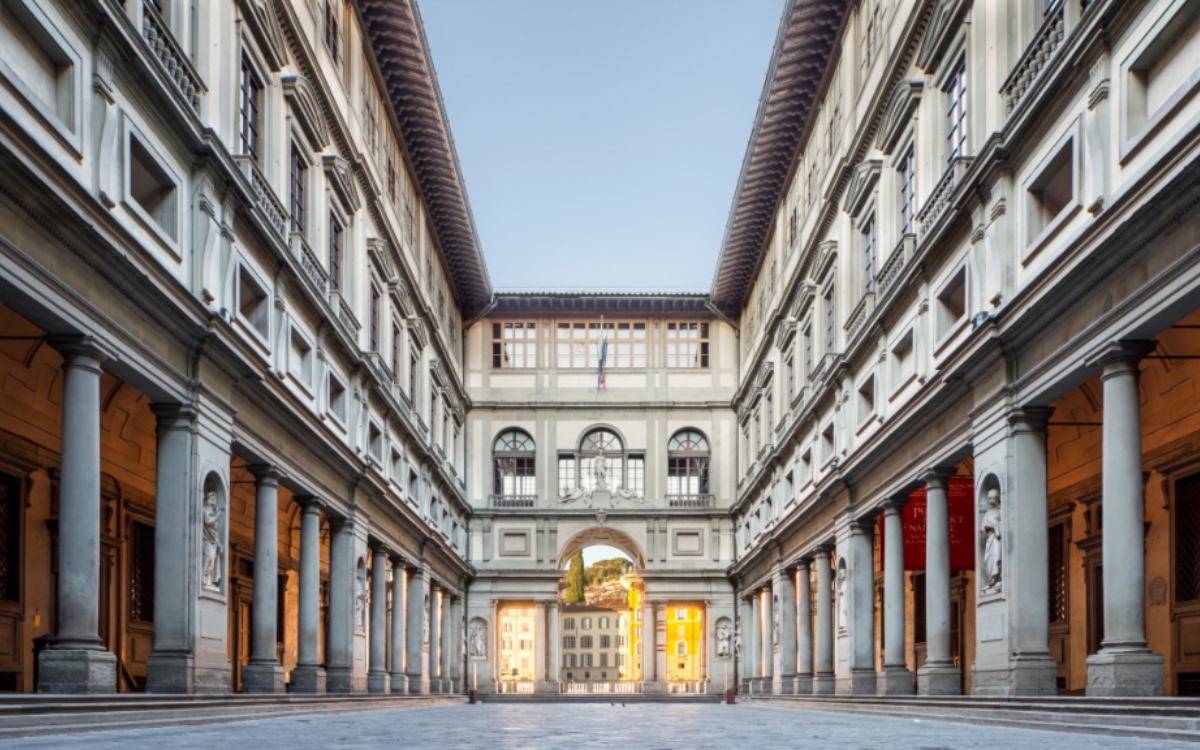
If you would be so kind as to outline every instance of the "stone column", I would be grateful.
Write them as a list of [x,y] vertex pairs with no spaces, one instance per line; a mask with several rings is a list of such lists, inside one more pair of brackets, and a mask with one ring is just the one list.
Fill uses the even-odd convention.
[[465,642],[464,638],[465,628],[464,618],[465,592],[460,592],[454,599],[452,614],[452,630],[453,634],[452,643],[451,672],[452,692],[459,693],[465,693],[464,686],[464,670]]
[[353,642],[355,634],[355,569],[354,552],[355,538],[353,521],[349,519],[331,519],[328,646],[326,676],[327,693],[347,694],[353,691]]
[[557,692],[557,686],[550,686],[548,678],[547,652],[548,630],[548,614],[549,601],[537,601],[536,606],[536,616],[534,629],[535,645],[535,692]]
[[441,624],[440,620],[442,588],[437,584],[430,581],[429,594],[429,613],[428,618],[429,628],[428,651],[428,672],[429,692],[436,693],[442,692],[441,687],[440,632]]
[[88,337],[52,338],[50,343],[64,357],[63,370],[61,473],[59,492],[58,589],[57,594],[57,641],[54,648],[40,653],[38,691],[46,693],[113,693],[116,688],[116,656],[106,651],[99,637],[100,565],[100,365],[105,357]]
[[250,470],[256,478],[253,599],[252,606],[251,654],[249,663],[242,671],[243,693],[285,693],[284,671],[277,658],[278,556],[278,470],[269,466],[252,466]]
[[666,611],[667,603],[663,601],[657,601],[653,603],[654,615],[654,647],[655,669],[655,681],[660,692],[666,692],[668,683],[667,672],[667,650],[666,646],[667,638],[667,615]]
[[761,677],[760,686],[762,693],[769,694],[773,692],[774,665],[777,643],[774,631],[774,610],[773,599],[774,593],[771,586],[768,585],[759,590],[759,608],[761,619],[761,652],[760,659]]
[[813,688],[813,656],[814,650],[813,635],[811,569],[811,559],[804,558],[799,561],[796,573],[796,594],[797,610],[796,621],[798,658],[794,692],[799,695],[811,695]]
[[961,693],[961,670],[952,663],[950,638],[950,542],[947,486],[951,471],[935,469],[925,475],[927,498],[926,521],[927,526],[926,553],[926,607],[927,655],[925,663],[918,671],[918,692],[922,695],[957,695]]
[[647,599],[643,589],[642,604],[642,651],[641,680],[648,685],[653,684],[655,677],[656,653],[654,649],[655,637],[653,610],[651,602]]
[[559,627],[559,606],[557,600],[550,602],[549,617],[549,681],[558,683],[561,672],[562,661],[561,654],[561,639]]
[[447,589],[442,592],[440,613],[442,622],[439,630],[441,638],[439,653],[441,661],[441,682],[441,693],[453,693],[452,682],[452,663],[456,650],[454,640],[453,613],[455,595]]
[[817,607],[816,628],[817,636],[816,675],[813,682],[813,694],[833,694],[835,690],[834,655],[834,630],[836,626],[832,601],[833,572],[832,561],[833,550],[821,550],[817,556]]
[[905,496],[897,496],[884,505],[884,610],[883,614],[884,644],[884,660],[883,669],[878,676],[878,694],[883,695],[909,695],[913,693],[913,673],[907,668],[906,653],[906,628],[904,542],[902,510],[909,499]]
[[788,570],[779,565],[775,572],[772,589],[778,601],[778,621],[777,628],[774,632],[778,645],[774,673],[776,677],[773,692],[780,694],[793,694],[795,685],[797,658],[797,616],[795,583]]
[[198,536],[195,532],[193,501],[196,491],[191,472],[196,413],[191,405],[164,403],[151,406],[157,422],[155,549],[165,551],[155,555],[155,587],[153,649],[146,662],[146,691],[150,693],[191,693],[195,691],[195,656],[192,637],[196,595],[200,587],[199,574],[203,559],[196,556]]
[[388,693],[388,675],[385,662],[387,641],[386,626],[387,575],[388,563],[386,550],[378,546],[372,549],[369,612],[369,647],[368,692],[383,694]]
[[428,693],[429,687],[424,652],[428,609],[426,600],[429,589],[428,573],[423,567],[418,565],[414,569],[409,581],[407,600],[408,615],[406,640],[407,644],[406,667],[408,693],[413,694]]
[[850,693],[856,695],[875,695],[877,686],[877,677],[875,669],[874,567],[873,562],[873,519],[860,519],[850,525],[847,592],[849,597],[850,677],[848,688]]
[[762,618],[761,591],[755,591],[751,596],[751,622],[748,631],[748,644],[749,652],[747,676],[750,680],[751,694],[760,694],[762,690],[761,682],[762,674]]
[[1154,349],[1154,342],[1121,342],[1112,345],[1099,360],[1103,367],[1103,493],[1102,497],[1103,547],[1104,636],[1099,653],[1088,658],[1088,696],[1160,696],[1164,694],[1163,656],[1148,650],[1145,629],[1145,512],[1143,491],[1139,380],[1139,360]]
[[314,497],[297,496],[296,500],[302,507],[300,542],[300,566],[299,577],[297,666],[290,672],[291,692],[306,694],[323,694],[325,690],[325,671],[319,661],[320,615],[320,546],[321,507]]
[[407,692],[407,676],[405,669],[407,651],[406,642],[406,621],[408,616],[407,591],[408,587],[405,563],[398,556],[392,559],[392,613],[390,637],[391,659],[389,681],[390,692],[394,694],[403,694]]

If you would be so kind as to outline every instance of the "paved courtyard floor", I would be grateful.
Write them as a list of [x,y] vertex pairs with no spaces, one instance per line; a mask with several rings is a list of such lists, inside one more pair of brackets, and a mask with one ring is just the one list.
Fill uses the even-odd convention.
[[310,716],[297,716],[199,726],[84,733],[0,741],[0,748],[87,748],[91,750],[181,750],[193,748],[233,750],[368,748],[619,748],[623,750],[791,748],[853,750],[960,750],[966,748],[993,748],[1007,750],[1097,750],[1103,748],[1130,750],[1196,750],[1193,744],[905,719],[881,718],[767,707],[702,704],[643,704],[624,707],[619,704],[491,704],[415,708]]

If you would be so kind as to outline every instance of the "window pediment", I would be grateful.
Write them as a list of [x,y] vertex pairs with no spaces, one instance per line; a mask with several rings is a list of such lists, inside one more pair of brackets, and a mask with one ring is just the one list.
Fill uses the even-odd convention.
[[940,0],[934,7],[916,56],[916,65],[930,75],[935,74],[939,65],[955,38],[963,17],[971,6],[971,0]]
[[409,331],[414,340],[419,348],[423,348],[428,345],[428,335],[424,325],[423,319],[418,316],[411,316],[408,318],[409,326]]
[[310,81],[302,75],[284,76],[281,80],[284,97],[306,138],[311,149],[315,152],[324,151],[329,141],[329,134],[316,93]]
[[331,188],[341,203],[343,208],[347,214],[354,214],[360,206],[358,195],[353,183],[349,161],[337,155],[327,154],[322,157],[323,166]]
[[824,240],[818,245],[817,252],[814,264],[814,277],[818,279],[824,279],[831,268],[837,256],[837,240]]
[[876,144],[883,154],[891,154],[902,136],[920,101],[923,91],[922,81],[902,80],[894,86],[884,113]]
[[376,270],[385,281],[396,277],[390,254],[390,243],[384,238],[368,238],[367,243],[368,256]]
[[871,159],[862,162],[854,169],[847,190],[848,197],[847,206],[851,216],[857,218],[861,213],[879,180],[882,164],[881,160]]
[[272,71],[277,72],[287,64],[288,60],[286,40],[270,2],[266,0],[240,0],[239,4],[242,10],[242,17],[253,36]]

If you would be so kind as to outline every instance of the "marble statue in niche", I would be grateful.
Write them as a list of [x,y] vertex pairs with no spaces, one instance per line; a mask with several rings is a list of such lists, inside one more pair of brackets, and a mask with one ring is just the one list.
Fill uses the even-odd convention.
[[780,640],[780,636],[781,614],[780,603],[778,594],[774,594],[772,602],[772,626],[773,646],[778,647]]
[[430,602],[429,593],[424,594],[424,602],[422,610],[422,643],[425,650],[428,650],[430,641],[430,633],[429,612]]
[[733,637],[733,649],[735,654],[740,657],[742,650],[742,630],[740,622],[735,629]]
[[365,567],[360,558],[360,572],[355,578],[355,621],[358,629],[365,629],[366,625],[365,619],[367,600],[367,595],[365,581],[366,574]]
[[729,658],[731,654],[731,635],[729,625],[723,619],[717,628],[716,639],[717,643],[716,648],[716,656],[719,658]]
[[469,656],[472,658],[486,658],[486,641],[485,626],[480,620],[472,624],[470,631],[469,646]]
[[218,499],[216,490],[208,490],[205,494],[203,500],[202,529],[202,587],[212,590],[219,590],[222,582],[222,548],[220,536],[220,510],[218,506]]
[[984,580],[984,590],[997,591],[1002,587],[1002,535],[1001,494],[999,488],[992,488],[987,491],[986,500],[987,506],[980,524],[980,532],[983,537],[982,573]]
[[837,581],[837,621],[839,629],[846,629],[848,620],[848,598],[846,590],[847,570],[844,560],[838,564]]

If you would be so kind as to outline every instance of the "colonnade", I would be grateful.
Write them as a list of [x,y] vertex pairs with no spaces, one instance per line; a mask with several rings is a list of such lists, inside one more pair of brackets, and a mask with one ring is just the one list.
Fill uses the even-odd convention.
[[[791,561],[777,564],[771,574],[742,592],[741,611],[745,627],[742,663],[744,689],[763,693],[846,694],[911,694],[915,688],[906,653],[906,586],[902,511],[909,499],[907,492],[883,499],[847,523],[844,532]],[[999,505],[1003,564],[988,572],[977,559],[977,609],[1002,618],[1006,626],[978,639],[1001,643],[1005,665],[977,664],[973,672],[974,694],[1016,695],[1057,693],[1056,663],[1049,649],[1047,430],[1052,408],[1031,405],[1007,413],[1007,439],[999,445],[1010,467],[1004,490],[998,477],[976,478],[976,550],[983,549],[982,517],[995,496]],[[1099,652],[1088,658],[1088,695],[1163,695],[1163,657],[1148,650],[1145,627],[1144,509],[1138,363],[1154,346],[1146,342],[1117,342],[1096,359],[1103,381],[1103,638]],[[951,549],[948,488],[952,468],[934,467],[921,476],[926,490],[925,624],[927,656],[915,676],[918,695],[953,695],[961,692],[961,668],[953,662],[951,644]],[[883,515],[882,670],[875,670],[875,626],[873,536],[878,516]],[[834,645],[838,634],[846,639],[844,667],[836,676]],[[811,607],[814,563],[816,592],[816,616]]]
[[[301,508],[297,640],[297,664],[290,674],[291,690],[298,693],[405,692],[449,692],[461,688],[461,669],[454,644],[462,642],[463,593],[434,581],[427,566],[405,558],[384,541],[370,538],[370,575],[359,566],[358,542],[367,533],[363,521],[341,514],[315,496],[294,493]],[[100,379],[106,354],[90,336],[53,337],[48,341],[63,357],[62,443],[57,560],[56,642],[39,656],[39,692],[104,693],[116,690],[117,656],[106,650],[100,636],[101,468]],[[196,631],[225,631],[228,577],[213,587],[202,582],[204,558],[196,529],[201,510],[192,463],[199,410],[194,405],[155,402],[151,409],[157,421],[153,649],[146,662],[148,692],[228,692],[228,656],[223,655],[220,684],[204,681],[196,662]],[[261,463],[248,464],[255,485],[253,571],[249,661],[242,669],[242,690],[248,693],[283,693],[286,674],[278,655],[279,467]],[[325,665],[320,661],[321,611],[321,516],[329,525],[329,614]],[[369,634],[367,680],[355,671],[355,636]],[[224,572],[229,569],[228,545],[223,529],[216,532],[221,557],[215,565]],[[198,595],[219,602],[219,609],[197,612]],[[395,616],[387,619],[389,573]],[[424,631],[430,634],[426,661]]]

